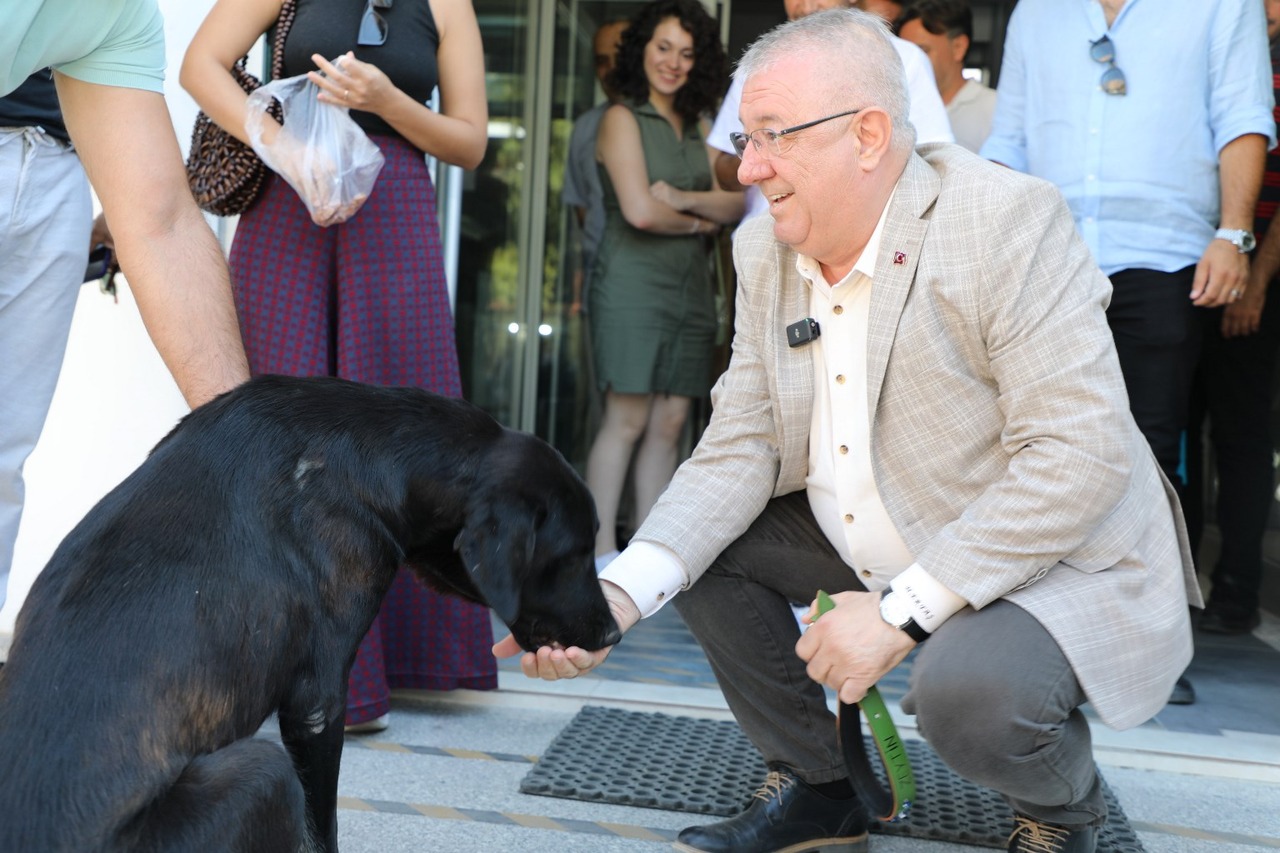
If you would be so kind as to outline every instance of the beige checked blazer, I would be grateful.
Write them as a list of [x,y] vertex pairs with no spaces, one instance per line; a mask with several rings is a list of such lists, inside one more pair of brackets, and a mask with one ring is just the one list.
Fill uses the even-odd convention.
[[[1067,205],[1052,184],[989,163],[954,145],[922,145],[906,166],[888,213],[875,267],[867,342],[868,395],[874,476],[891,519],[920,565],[976,608],[1005,597],[1032,613],[1058,641],[1101,719],[1119,729],[1140,724],[1161,709],[1193,652],[1187,601],[1200,602],[1180,508],[1132,417],[1105,312],[1112,290],[1077,234]],[[635,538],[664,545],[685,561],[691,582],[757,517],[770,498],[805,488],[814,376],[811,347],[788,348],[784,327],[808,315],[809,285],[795,270],[795,252],[772,237],[772,218],[763,215],[741,227],[734,243],[739,285],[732,362],[713,390],[714,415],[692,458],[683,465]]]

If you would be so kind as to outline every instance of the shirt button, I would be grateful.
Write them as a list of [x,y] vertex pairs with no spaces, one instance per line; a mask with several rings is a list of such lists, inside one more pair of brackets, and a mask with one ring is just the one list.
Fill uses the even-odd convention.
[[834,314],[839,315],[843,314],[843,307],[840,305],[835,305],[832,310]]
[[665,593],[660,591],[657,595],[657,601],[661,601],[665,599]]
[[864,578],[868,578],[872,577],[872,573],[868,570],[864,570],[860,573]]
[[854,516],[851,514],[846,514],[842,517],[846,524],[851,524],[854,520]]
[[840,374],[835,377],[835,380],[837,383],[842,385],[845,384],[845,376],[842,374]]
[[848,453],[848,449],[847,445],[842,445],[838,448],[841,455],[845,455]]

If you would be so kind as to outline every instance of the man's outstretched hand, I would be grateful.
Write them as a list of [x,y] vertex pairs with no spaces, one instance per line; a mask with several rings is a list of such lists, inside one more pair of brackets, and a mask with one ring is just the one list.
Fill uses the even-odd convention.
[[[544,645],[535,652],[524,652],[512,636],[509,634],[493,646],[492,651],[496,658],[507,658],[522,653],[520,663],[523,673],[528,677],[552,681],[577,677],[589,672],[604,661],[610,653],[612,646],[597,650],[587,650],[576,647],[564,649]],[[602,590],[620,630],[625,634],[640,618],[640,612],[631,598],[622,588],[608,581],[600,581]]]

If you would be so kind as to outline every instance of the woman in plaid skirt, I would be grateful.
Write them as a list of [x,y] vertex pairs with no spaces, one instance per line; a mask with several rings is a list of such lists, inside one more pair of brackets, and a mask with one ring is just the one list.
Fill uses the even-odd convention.
[[[272,174],[260,199],[239,219],[230,258],[235,297],[250,365],[254,374],[327,375],[380,385],[413,386],[454,397],[462,393],[436,215],[435,193],[423,154],[470,169],[481,161],[488,141],[482,41],[471,3],[460,0],[300,0],[284,45],[285,77],[308,73],[320,88],[319,100],[346,108],[387,158],[372,193],[350,220],[327,228],[315,225],[301,199],[281,177]],[[488,610],[428,591],[402,568],[359,651],[350,676],[347,712],[348,732],[385,729],[391,688],[438,689],[497,687]],[[284,0],[218,0],[193,40],[183,62],[181,82],[211,119],[245,142],[246,96],[231,76],[230,68],[280,17]],[[438,83],[443,110],[437,113],[424,105]]]

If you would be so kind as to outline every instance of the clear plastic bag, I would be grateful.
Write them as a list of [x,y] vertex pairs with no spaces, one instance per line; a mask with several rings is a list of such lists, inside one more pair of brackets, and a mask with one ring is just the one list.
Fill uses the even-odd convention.
[[[253,149],[268,167],[285,179],[302,198],[314,222],[322,227],[344,222],[356,213],[371,192],[385,159],[380,150],[351,118],[346,108],[317,100],[319,88],[304,75],[268,82],[249,95],[245,128]],[[278,101],[283,114],[282,128],[269,143],[264,140],[272,100]]]

